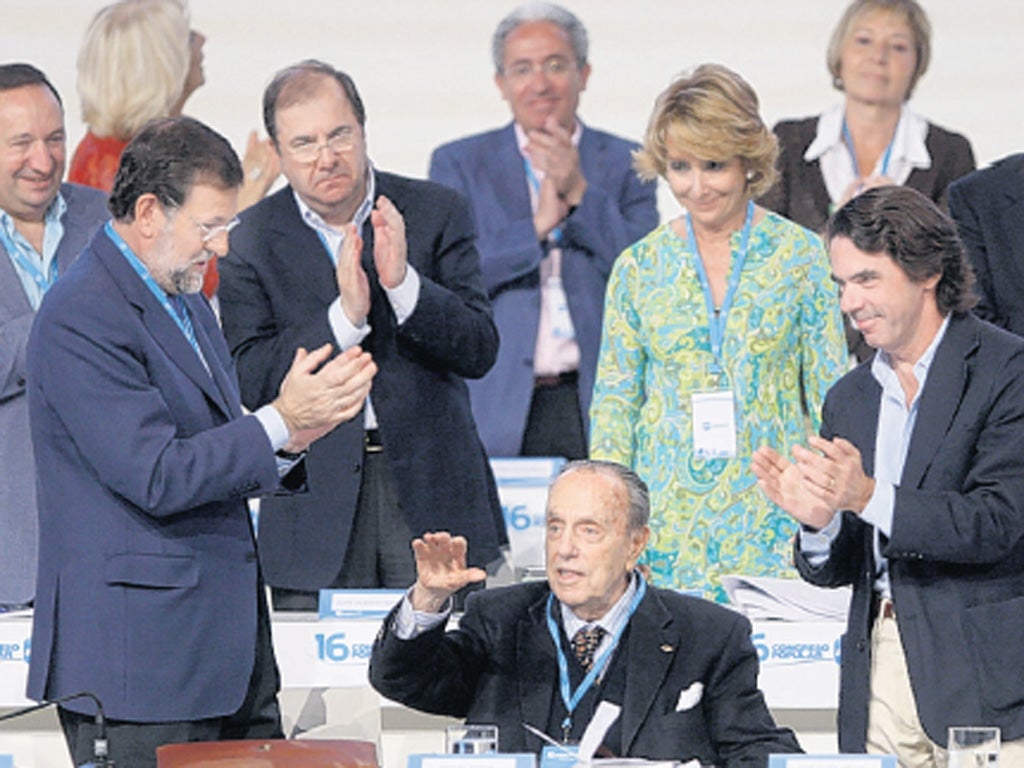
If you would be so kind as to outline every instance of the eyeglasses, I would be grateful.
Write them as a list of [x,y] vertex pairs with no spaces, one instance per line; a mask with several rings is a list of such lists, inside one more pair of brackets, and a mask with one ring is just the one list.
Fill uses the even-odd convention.
[[569,74],[574,68],[574,63],[570,60],[560,56],[553,56],[539,63],[527,61],[517,61],[508,67],[503,69],[503,74],[509,79],[522,81],[528,79],[538,70],[542,71],[546,76],[556,78],[563,77]]
[[307,139],[297,139],[287,145],[289,151],[296,160],[305,163],[315,162],[319,157],[321,152],[325,147],[331,153],[336,155],[351,149],[354,145],[356,140],[355,131],[349,127],[344,127],[331,134],[323,144]]
[[240,220],[236,216],[226,223],[219,225],[208,225],[201,222],[190,214],[186,214],[199,230],[201,234],[201,239],[204,245],[222,234],[226,236],[236,227],[240,224]]

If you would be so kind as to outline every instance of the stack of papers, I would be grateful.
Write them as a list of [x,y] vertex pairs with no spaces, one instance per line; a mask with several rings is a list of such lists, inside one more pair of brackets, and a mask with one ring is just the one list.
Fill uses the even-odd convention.
[[766,620],[776,620],[796,622],[829,621],[846,621],[851,592],[849,587],[827,589],[814,586],[801,580],[737,575],[723,575],[722,582],[733,605],[753,621]]

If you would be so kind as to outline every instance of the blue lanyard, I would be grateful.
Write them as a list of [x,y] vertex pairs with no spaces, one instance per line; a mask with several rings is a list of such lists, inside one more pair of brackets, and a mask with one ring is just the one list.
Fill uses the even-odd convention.
[[566,716],[562,723],[563,733],[563,741],[567,740],[572,723],[572,713],[600,675],[606,663],[616,647],[629,621],[645,594],[647,583],[640,577],[636,593],[629,606],[625,619],[606,648],[597,658],[576,690],[572,692],[569,678],[568,663],[560,639],[560,630],[553,616],[554,594],[550,592],[547,603],[546,612],[548,629],[557,652],[560,682],[560,693],[567,712]]
[[[528,158],[524,156],[523,159],[527,179],[534,193],[539,197],[540,191],[540,182],[533,169]],[[562,231],[561,227],[556,227],[549,233],[549,240],[556,244],[560,244],[562,239]]]
[[[847,124],[844,117],[842,128],[843,137],[852,161],[854,177],[856,179],[861,176],[853,140]],[[895,133],[887,147],[883,156],[881,171],[881,175],[885,176],[888,174],[888,170],[895,138]]]
[[147,268],[118,233],[114,229],[111,221],[107,221],[104,229],[107,235],[118,248],[150,291],[171,317],[199,356],[205,367],[206,362],[199,347],[195,332],[186,306],[183,297],[175,295],[173,305],[172,299],[156,282]]
[[748,249],[755,207],[753,201],[749,201],[741,237],[740,248],[735,261],[731,266],[726,295],[720,309],[716,311],[708,277],[702,261],[689,212],[684,213],[689,245],[694,258],[695,266],[700,285],[704,294],[708,318],[711,349],[713,359],[712,372],[719,376],[723,371],[721,357],[727,318],[735,297],[743,268],[748,254]]
[[56,282],[58,276],[56,256],[52,259],[46,272],[26,256],[22,247],[12,240],[2,225],[0,225],[0,240],[10,256],[21,270],[28,274],[39,290],[41,294],[45,294],[50,287]]

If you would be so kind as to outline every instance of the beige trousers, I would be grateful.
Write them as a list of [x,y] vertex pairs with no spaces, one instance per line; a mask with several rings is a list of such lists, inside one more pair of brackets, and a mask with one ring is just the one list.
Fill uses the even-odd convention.
[[[900,768],[947,768],[946,750],[932,741],[925,733],[918,717],[917,708],[910,682],[896,619],[880,615],[874,622],[872,634],[872,654],[869,709],[866,748],[867,753],[896,754]],[[1024,768],[1024,739],[1001,743],[999,768]],[[964,723],[963,725],[985,725],[985,723]]]

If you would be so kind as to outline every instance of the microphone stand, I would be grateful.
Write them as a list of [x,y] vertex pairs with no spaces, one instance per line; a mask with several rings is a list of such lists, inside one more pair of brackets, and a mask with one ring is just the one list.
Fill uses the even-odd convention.
[[90,692],[81,692],[56,699],[44,701],[35,705],[20,709],[0,716],[0,722],[17,718],[54,705],[59,705],[80,698],[90,698],[96,706],[95,724],[98,732],[93,742],[93,768],[114,768],[114,762],[109,757],[105,718],[102,705],[98,698]]

